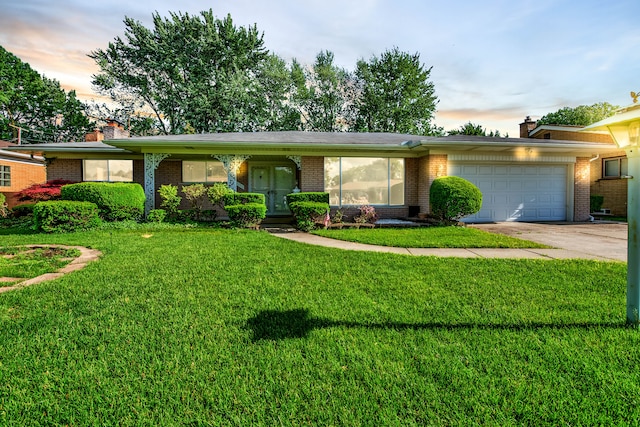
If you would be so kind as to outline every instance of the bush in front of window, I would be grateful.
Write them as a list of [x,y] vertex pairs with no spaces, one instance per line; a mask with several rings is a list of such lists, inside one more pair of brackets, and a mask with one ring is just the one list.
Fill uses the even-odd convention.
[[289,207],[295,219],[297,228],[303,231],[309,231],[321,224],[326,227],[329,222],[329,203],[310,201],[299,201],[289,204]]
[[36,229],[47,233],[57,233],[78,231],[91,229],[100,225],[101,221],[99,217],[97,205],[91,202],[77,201],[45,201],[37,204],[33,209],[34,224]]
[[83,182],[83,183],[66,185],[62,188],[61,193],[62,199],[74,201],[85,201],[94,203],[98,206],[100,218],[108,221],[140,220],[144,213],[145,194],[142,186],[136,183]]
[[250,202],[250,203],[231,205],[225,205],[225,209],[229,217],[231,225],[242,228],[256,228],[266,216],[266,205],[263,203],[254,203]]
[[161,207],[166,210],[167,214],[171,217],[175,217],[178,213],[178,209],[182,199],[178,194],[178,187],[174,185],[169,184],[167,185],[161,185],[158,190],[161,200]]
[[252,203],[261,204],[265,205],[265,198],[264,194],[258,193],[245,193],[232,192],[222,196],[222,200],[226,211],[228,205],[229,206]]
[[329,192],[299,192],[297,193],[291,193],[286,196],[287,203],[289,206],[294,203],[299,202],[313,202],[324,203],[329,204]]
[[431,212],[433,216],[445,223],[456,223],[463,217],[477,213],[482,208],[482,193],[474,184],[462,178],[453,176],[435,178],[430,188],[430,202]]
[[20,201],[35,202],[60,199],[61,189],[64,185],[76,183],[74,181],[58,179],[54,180],[50,180],[44,183],[32,185],[22,190],[16,194],[16,198]]

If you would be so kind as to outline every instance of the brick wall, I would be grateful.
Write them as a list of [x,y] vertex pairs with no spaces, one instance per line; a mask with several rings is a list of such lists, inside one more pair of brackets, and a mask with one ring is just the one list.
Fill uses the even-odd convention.
[[11,175],[10,186],[0,186],[0,190],[6,197],[6,201],[10,209],[18,203],[15,197],[16,193],[34,184],[44,183],[46,180],[46,171],[44,165],[31,164],[8,161],[9,160],[0,160],[0,165],[5,166],[9,166]]
[[324,191],[324,157],[318,156],[310,157],[302,157],[302,167],[300,173],[300,188],[302,192],[311,192]]
[[78,182],[82,182],[82,160],[78,159],[50,159],[46,169],[47,180],[62,179]]
[[412,158],[407,158],[405,161],[405,206],[419,206],[419,175],[420,159]]
[[590,165],[589,158],[577,158],[574,169],[574,222],[589,221],[590,205]]
[[618,216],[627,216],[627,180],[616,178],[603,178],[603,164],[605,159],[627,156],[623,149],[606,153],[601,155],[599,159],[591,162],[591,194],[604,196],[604,200],[602,208],[606,209],[610,209],[612,214]]
[[447,176],[447,165],[448,159],[447,155],[430,155],[419,159],[418,172],[418,203],[420,207],[420,212],[425,213],[430,213],[429,198],[429,193],[431,185],[438,176]]

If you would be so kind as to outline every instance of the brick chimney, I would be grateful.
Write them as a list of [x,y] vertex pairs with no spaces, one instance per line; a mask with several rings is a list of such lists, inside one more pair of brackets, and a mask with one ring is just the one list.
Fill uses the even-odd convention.
[[85,142],[95,142],[104,140],[104,135],[99,129],[95,129],[94,131],[85,135]]
[[103,127],[102,131],[105,140],[129,138],[130,137],[130,133],[124,129],[124,124],[114,119],[107,119],[107,125]]
[[526,116],[524,122],[520,123],[520,138],[529,138],[529,132],[536,128],[537,124],[537,121],[533,121],[530,117],[531,116]]

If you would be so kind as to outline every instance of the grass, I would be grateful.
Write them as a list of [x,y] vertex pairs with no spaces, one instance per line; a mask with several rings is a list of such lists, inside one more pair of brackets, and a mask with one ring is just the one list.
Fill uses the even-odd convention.
[[358,229],[335,229],[317,230],[313,233],[321,236],[353,242],[377,245],[410,248],[549,248],[549,246],[530,241],[503,235],[495,234],[472,228],[448,226],[449,227],[390,228]]
[[400,425],[633,425],[640,417],[640,333],[624,325],[626,271],[625,264],[575,260],[553,261],[434,258],[338,250],[303,245],[258,232],[211,230],[134,230],[51,235],[4,235],[3,244],[51,243],[91,246],[105,253],[99,261],[60,279],[0,295],[0,425],[209,425],[213,426],[334,425],[366,426]]
[[[25,278],[32,278],[47,273],[55,272],[69,263],[75,257],[79,256],[80,252],[76,249],[54,248],[49,248],[45,247],[32,249],[25,247],[0,247],[0,277]],[[14,283],[3,283],[6,285],[11,285]]]

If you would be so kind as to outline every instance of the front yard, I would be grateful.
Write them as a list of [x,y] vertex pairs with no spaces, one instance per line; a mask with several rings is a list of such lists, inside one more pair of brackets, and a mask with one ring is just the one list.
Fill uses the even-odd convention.
[[62,278],[0,295],[0,424],[5,425],[435,425],[630,425],[640,418],[640,333],[625,326],[626,265],[620,263],[415,257],[304,246],[257,231],[184,230],[100,231],[62,235],[2,235],[3,246],[46,243],[89,246],[103,251],[102,259]]

